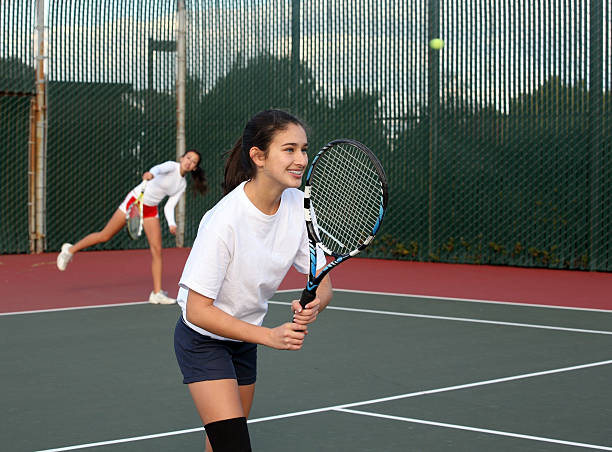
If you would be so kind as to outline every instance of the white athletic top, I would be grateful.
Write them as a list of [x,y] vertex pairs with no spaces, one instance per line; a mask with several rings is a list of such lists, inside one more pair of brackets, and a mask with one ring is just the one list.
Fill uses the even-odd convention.
[[[180,163],[173,161],[167,161],[153,167],[149,170],[155,177],[147,182],[143,199],[144,205],[157,206],[165,196],[170,196],[164,207],[164,214],[169,227],[176,226],[174,211],[175,207],[186,188],[186,180],[180,173]],[[135,197],[139,195],[142,189],[143,181],[132,190]]]
[[[254,206],[245,194],[245,181],[223,198],[205,214],[200,223],[198,233],[180,279],[177,301],[183,312],[183,318],[188,326],[202,334],[218,339],[228,339],[211,333],[188,322],[186,318],[186,304],[189,289],[214,300],[214,306],[235,317],[255,325],[261,325],[267,312],[268,300],[273,296],[292,265],[301,273],[307,274],[309,269],[309,250],[307,233],[303,213],[303,192],[297,189],[284,189],[278,211],[272,215],[266,215]],[[317,268],[325,266],[325,254],[317,248]]]

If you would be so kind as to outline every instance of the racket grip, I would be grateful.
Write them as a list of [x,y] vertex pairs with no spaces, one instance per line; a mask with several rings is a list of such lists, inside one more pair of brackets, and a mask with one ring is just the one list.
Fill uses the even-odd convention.
[[304,289],[301,295],[300,301],[300,305],[304,308],[305,308],[307,304],[316,298],[316,290],[312,292],[306,289]]

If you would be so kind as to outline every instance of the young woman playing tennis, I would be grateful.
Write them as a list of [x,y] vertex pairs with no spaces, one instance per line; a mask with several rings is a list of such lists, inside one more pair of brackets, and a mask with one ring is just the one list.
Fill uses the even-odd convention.
[[205,194],[207,190],[207,181],[204,173],[200,166],[201,156],[197,150],[189,150],[181,157],[180,162],[168,161],[153,167],[142,175],[143,182],[132,189],[115,212],[104,228],[100,231],[89,234],[75,244],[64,243],[57,258],[57,266],[60,271],[64,271],[76,252],[99,243],[106,242],[116,235],[126,223],[126,210],[136,199],[142,188],[144,181],[148,181],[143,199],[144,207],[144,215],[143,228],[148,241],[152,259],[152,266],[153,288],[149,297],[149,302],[156,304],[172,304],[176,302],[173,298],[168,297],[167,292],[162,290],[162,238],[158,212],[158,205],[165,196],[170,196],[164,207],[164,213],[171,233],[176,234],[176,225],[174,215],[174,209],[186,187],[185,175],[190,172],[192,179],[192,188],[195,193]]
[[[175,329],[175,349],[178,362],[206,431],[208,452],[246,452],[251,450],[246,420],[253,400],[256,377],[256,348],[258,343],[275,349],[300,350],[308,332],[307,327],[328,304],[332,296],[331,281],[326,277],[318,288],[317,297],[302,309],[297,299],[292,302],[293,321],[270,329],[262,326],[268,302],[292,265],[306,275],[309,268],[309,247],[303,212],[303,193],[299,189],[308,162],[306,132],[301,122],[290,114],[277,110],[259,112],[247,124],[241,137],[230,152],[225,167],[225,195],[201,220],[197,236],[181,277],[178,299],[182,312]],[[325,255],[319,250],[319,264],[325,266]]]

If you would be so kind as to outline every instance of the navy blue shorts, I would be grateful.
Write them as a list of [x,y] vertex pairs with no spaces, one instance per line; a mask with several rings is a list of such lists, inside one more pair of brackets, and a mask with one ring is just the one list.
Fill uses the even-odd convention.
[[255,383],[256,379],[257,349],[256,344],[215,339],[201,334],[187,326],[181,316],[176,324],[174,338],[174,344],[176,357],[183,376],[183,383],[187,384],[200,381],[227,379],[235,379],[239,385],[247,385]]

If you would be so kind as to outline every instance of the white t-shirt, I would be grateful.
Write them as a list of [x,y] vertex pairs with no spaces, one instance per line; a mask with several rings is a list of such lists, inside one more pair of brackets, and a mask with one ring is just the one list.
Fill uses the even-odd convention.
[[[176,226],[174,211],[175,207],[186,188],[186,180],[180,173],[180,163],[172,161],[167,161],[153,167],[149,170],[155,177],[147,182],[143,199],[144,205],[157,206],[165,196],[170,196],[164,207],[164,215],[169,226]],[[136,198],[142,190],[143,181],[131,191]]]
[[[183,318],[188,326],[202,334],[219,339],[225,339],[192,324],[186,320],[186,304],[189,289],[214,300],[214,306],[239,319],[260,326],[267,312],[268,300],[273,296],[292,265],[301,273],[307,274],[309,269],[309,253],[308,240],[303,213],[303,192],[297,189],[286,189],[283,193],[278,211],[272,215],[266,215],[254,206],[245,194],[243,182],[206,213],[200,223],[198,233],[180,279],[177,301],[183,312]],[[317,268],[325,266],[325,254],[317,248]]]

